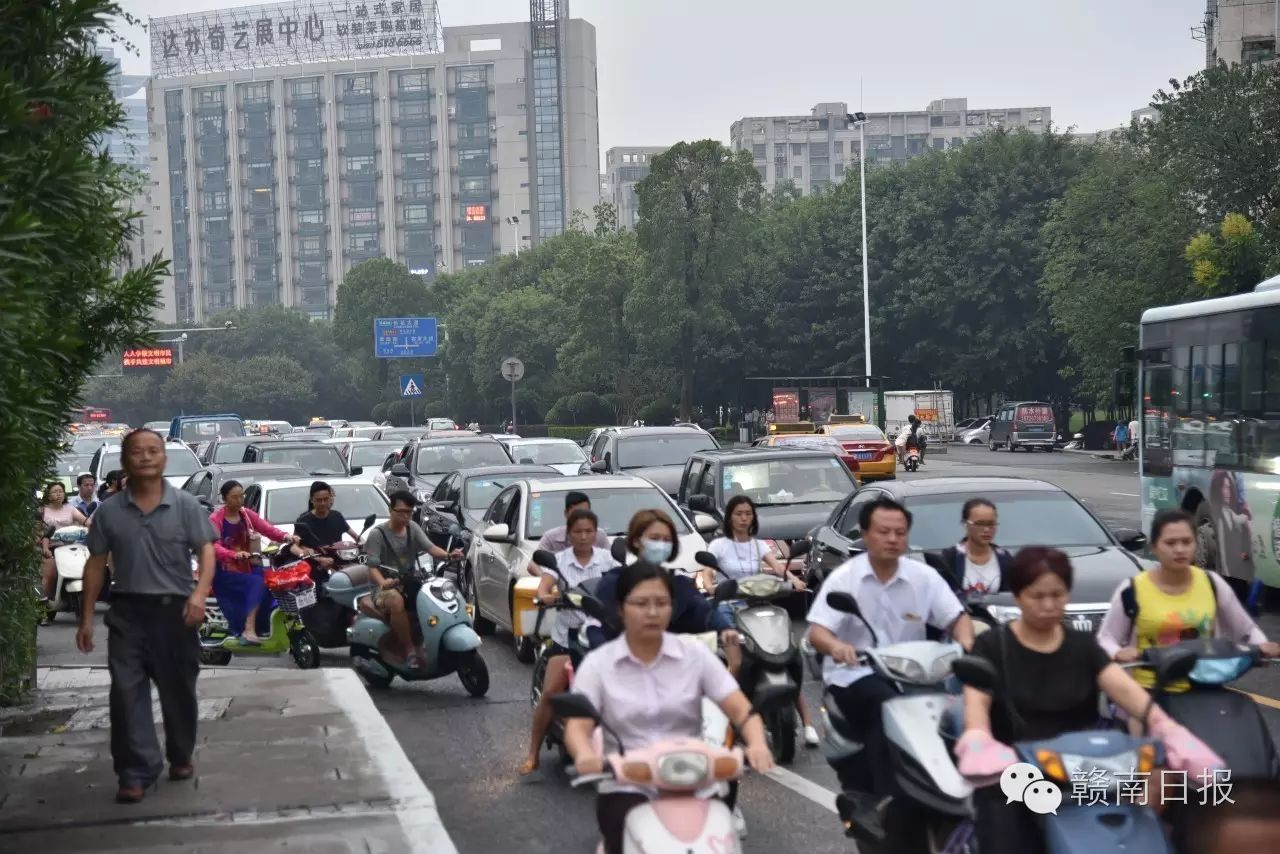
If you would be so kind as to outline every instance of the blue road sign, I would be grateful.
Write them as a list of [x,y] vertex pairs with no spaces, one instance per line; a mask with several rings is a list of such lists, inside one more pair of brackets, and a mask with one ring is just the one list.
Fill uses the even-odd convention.
[[402,375],[399,377],[401,394],[402,398],[423,396],[423,390],[425,383],[425,379],[424,374],[420,373]]
[[430,317],[416,317],[412,318],[375,318],[374,323],[374,358],[411,358],[434,357],[437,353],[437,319]]

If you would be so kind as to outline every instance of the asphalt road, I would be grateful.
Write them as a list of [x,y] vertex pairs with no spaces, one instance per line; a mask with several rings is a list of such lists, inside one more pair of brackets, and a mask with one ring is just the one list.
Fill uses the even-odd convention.
[[[595,841],[592,792],[571,789],[556,769],[553,754],[543,754],[544,770],[532,779],[520,779],[516,771],[526,751],[530,713],[528,696],[531,667],[516,662],[508,635],[488,637],[482,650],[491,672],[491,689],[486,699],[469,699],[456,677],[410,685],[400,682],[372,696],[422,777],[437,799],[447,827],[463,854],[508,850],[531,854],[592,851]],[[854,844],[844,839],[832,806],[836,780],[817,750],[803,751],[791,767],[771,778],[749,775],[740,791],[750,833],[744,843],[747,852],[850,852]],[[1136,527],[1139,519],[1137,474],[1134,464],[1071,453],[992,453],[981,447],[950,447],[947,454],[931,454],[921,472],[908,477],[1015,475],[1047,480],[1073,492],[1111,526]],[[85,658],[74,649],[74,627],[65,620],[39,631],[41,664],[103,663],[106,630],[98,630],[99,650]],[[1257,695],[1264,718],[1280,740],[1280,669],[1272,667],[1250,673],[1238,686]],[[1270,638],[1280,637],[1280,615],[1264,615],[1262,626]],[[809,681],[804,693],[812,708],[818,708],[819,684]],[[325,654],[323,666],[346,666],[345,654]],[[248,661],[254,667],[265,663],[261,658]],[[292,666],[282,655],[280,666]]]

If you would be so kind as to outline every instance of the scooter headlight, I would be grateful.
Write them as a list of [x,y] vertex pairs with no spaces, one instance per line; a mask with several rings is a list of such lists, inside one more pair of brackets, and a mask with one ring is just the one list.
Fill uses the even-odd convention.
[[1108,788],[1133,780],[1134,776],[1151,773],[1158,759],[1155,744],[1144,744],[1137,748],[1104,757],[1062,754],[1047,750],[1038,751],[1036,755],[1037,762],[1048,778],[1063,784],[1086,780],[1095,788]]
[[1019,608],[1015,606],[1005,606],[993,605],[988,608],[991,617],[1000,623],[1008,623],[1020,617],[1021,613]]
[[919,684],[930,684],[928,671],[921,663],[913,659],[902,657],[885,655],[880,657],[881,664],[894,676],[904,681]]
[[779,578],[767,576],[755,576],[739,582],[738,587],[739,594],[746,598],[771,598],[782,588],[783,582]]
[[701,784],[707,777],[710,770],[710,762],[708,756],[702,753],[690,751],[668,753],[658,759],[657,766],[658,777],[661,783],[667,786],[681,788],[692,788]]

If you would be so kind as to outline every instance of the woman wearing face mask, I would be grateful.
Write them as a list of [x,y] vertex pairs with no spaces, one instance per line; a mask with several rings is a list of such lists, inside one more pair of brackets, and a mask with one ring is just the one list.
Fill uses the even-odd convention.
[[996,506],[990,501],[979,496],[965,502],[962,509],[963,537],[956,546],[926,554],[926,560],[943,575],[962,601],[967,597],[993,594],[1009,590],[1008,574],[1014,561],[1013,555],[994,543],[998,522]]
[[1091,633],[1065,628],[1063,621],[1074,573],[1067,555],[1056,549],[1031,547],[1019,551],[1009,572],[1009,587],[1021,611],[1017,619],[976,637],[971,654],[986,659],[999,673],[998,684],[1008,688],[994,696],[970,687],[964,687],[965,732],[955,746],[959,771],[979,786],[974,795],[978,848],[985,854],[1037,854],[1046,850],[1035,815],[1026,809],[1011,809],[998,783],[1004,769],[1018,761],[1010,745],[1019,741],[1049,739],[1065,733],[1093,729],[1097,722],[1099,689],[1133,718],[1144,719],[1148,732],[1165,743],[1169,766],[1195,777],[1208,768],[1220,768],[1223,762],[1205,745],[1150,702],[1150,697],[1118,664],[1112,663]]
[[[585,657],[572,690],[588,699],[599,713],[604,724],[629,750],[672,738],[701,738],[701,703],[704,696],[717,703],[745,735],[747,761],[759,772],[771,770],[773,762],[761,720],[751,713],[751,705],[718,659],[702,645],[687,644],[668,632],[674,603],[671,575],[661,567],[643,559],[622,569],[617,585],[618,612],[625,633]],[[648,800],[649,795],[637,787],[613,784],[600,787],[596,812],[606,854],[621,852],[627,812]],[[576,718],[566,720],[565,741],[580,774],[600,773],[604,766],[602,754],[592,742],[593,721]],[[664,532],[645,529],[637,539],[637,545],[655,555]]]

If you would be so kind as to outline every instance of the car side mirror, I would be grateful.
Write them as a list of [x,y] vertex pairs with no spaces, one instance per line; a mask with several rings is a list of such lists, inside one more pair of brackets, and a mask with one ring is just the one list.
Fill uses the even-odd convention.
[[489,527],[484,531],[483,536],[486,541],[493,543],[512,543],[513,539],[510,532],[509,526],[505,524],[497,524]]
[[454,513],[457,508],[456,502],[452,500],[440,500],[442,501],[433,502],[432,507],[437,511],[443,513]]
[[720,527],[719,521],[713,516],[702,513],[695,513],[694,520],[694,524],[697,531],[702,534],[706,534],[714,532]]
[[714,503],[710,497],[703,494],[696,494],[689,497],[688,504],[690,510],[702,513],[713,514],[715,511]]
[[590,466],[590,470],[594,473],[605,474],[609,473],[609,462],[607,458],[593,462]]
[[396,463],[391,467],[390,472],[394,476],[403,478],[411,476],[408,467],[402,463]]
[[197,500],[198,500],[202,507],[212,512],[214,508],[212,503],[210,499],[203,496],[199,496]]
[[866,545],[863,539],[859,537],[852,540],[847,549],[848,556],[856,556],[865,552],[866,550]]
[[580,694],[565,692],[549,698],[555,715],[561,718],[586,718],[596,722],[600,720],[599,714],[590,700]]
[[789,559],[795,559],[808,555],[812,548],[812,543],[808,540],[799,540],[789,545]]
[[994,692],[999,684],[999,676],[993,664],[985,658],[971,655],[965,655],[957,659],[952,665],[953,674],[964,685],[986,692]]
[[350,476],[354,477],[362,474],[363,470],[363,466],[352,466],[350,469]]
[[1117,541],[1127,550],[1137,552],[1142,550],[1147,544],[1147,538],[1142,532],[1135,529],[1125,528],[1116,528],[1111,532]]

